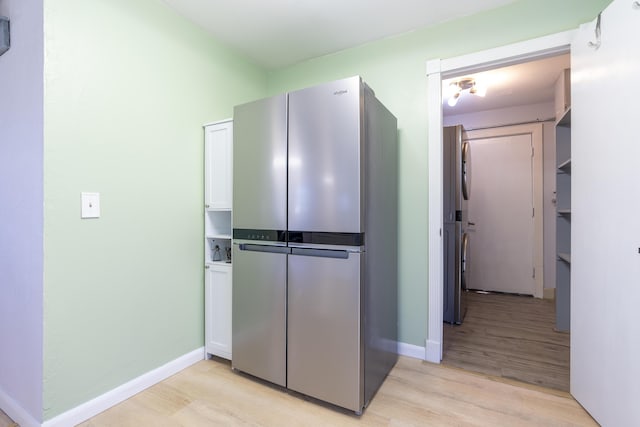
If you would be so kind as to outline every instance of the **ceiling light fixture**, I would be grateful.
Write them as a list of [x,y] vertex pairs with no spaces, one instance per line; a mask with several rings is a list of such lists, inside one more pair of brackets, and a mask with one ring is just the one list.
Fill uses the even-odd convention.
[[472,78],[464,78],[457,81],[452,82],[449,87],[450,93],[451,94],[448,101],[448,104],[451,108],[455,106],[463,92],[466,91],[471,94],[482,97],[486,96],[486,87],[480,85]]

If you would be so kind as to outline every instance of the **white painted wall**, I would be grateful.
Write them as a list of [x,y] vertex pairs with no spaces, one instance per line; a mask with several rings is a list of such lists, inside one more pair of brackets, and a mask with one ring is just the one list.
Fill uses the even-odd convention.
[[43,0],[0,0],[0,15],[8,16],[11,21],[11,49],[0,57],[0,349],[0,407],[22,426],[34,425],[42,419],[43,302]]
[[468,130],[496,127],[522,123],[543,122],[543,176],[544,182],[543,186],[544,233],[543,237],[544,243],[544,288],[555,288],[556,245],[555,240],[555,206],[552,201],[554,197],[556,168],[555,155],[555,128],[553,118],[555,114],[555,109],[553,101],[548,103],[534,104],[502,109],[479,111],[474,113],[455,115],[450,115],[443,117],[444,126],[461,124]]

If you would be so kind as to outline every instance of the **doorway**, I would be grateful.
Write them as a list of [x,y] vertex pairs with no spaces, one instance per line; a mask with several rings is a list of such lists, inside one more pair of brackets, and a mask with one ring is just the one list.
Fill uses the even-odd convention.
[[[442,294],[442,267],[443,253],[440,235],[442,228],[442,138],[443,116],[438,114],[429,114],[429,180],[430,184],[429,201],[430,208],[429,219],[429,312],[428,335],[426,345],[426,361],[441,363],[443,351]],[[452,59],[429,61],[427,65],[429,100],[429,110],[441,109],[442,91],[442,79],[466,74],[553,56],[568,52],[573,31],[545,37]]]
[[[486,98],[474,98],[468,94],[458,100],[456,108],[444,108],[444,124],[448,126],[459,125],[465,129],[462,139],[470,151],[469,173],[470,189],[462,224],[469,241],[469,254],[466,260],[467,292],[465,296],[467,315],[460,326],[444,325],[442,364],[565,391],[569,389],[569,335],[554,332],[555,314],[554,300],[543,300],[543,204],[554,216],[553,187],[543,194],[543,150],[556,152],[552,133],[543,140],[543,127],[554,128],[555,101],[554,88],[559,77],[571,64],[567,54],[548,58],[443,81],[443,91],[459,80],[499,80],[491,75],[501,75],[505,83],[489,86]],[[443,189],[446,195],[456,190],[445,177]],[[547,261],[555,266],[555,248],[552,247]],[[555,168],[551,167],[550,181],[555,182]],[[472,107],[464,102],[472,100],[476,101]],[[555,279],[545,285],[553,287]],[[551,165],[555,167],[555,159],[550,158]],[[501,91],[509,94],[500,97]]]

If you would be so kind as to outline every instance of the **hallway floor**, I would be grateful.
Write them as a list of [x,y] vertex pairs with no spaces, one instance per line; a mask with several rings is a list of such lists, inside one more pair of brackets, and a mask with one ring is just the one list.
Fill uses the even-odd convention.
[[569,333],[555,332],[555,301],[522,296],[499,294],[486,294],[470,292],[466,293],[468,310],[463,324],[455,326],[444,323],[443,364],[471,371],[515,380],[563,391],[569,391]]

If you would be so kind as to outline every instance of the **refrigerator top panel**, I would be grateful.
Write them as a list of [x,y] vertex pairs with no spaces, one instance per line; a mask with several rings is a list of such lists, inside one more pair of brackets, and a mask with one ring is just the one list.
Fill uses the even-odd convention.
[[351,233],[356,236],[363,232],[362,169],[362,103],[363,85],[359,77],[353,77],[289,93],[289,176],[288,223],[290,232]]
[[248,239],[259,236],[256,240],[275,241],[284,241],[287,223],[287,96],[283,94],[234,107],[233,174],[233,222],[235,238]]

